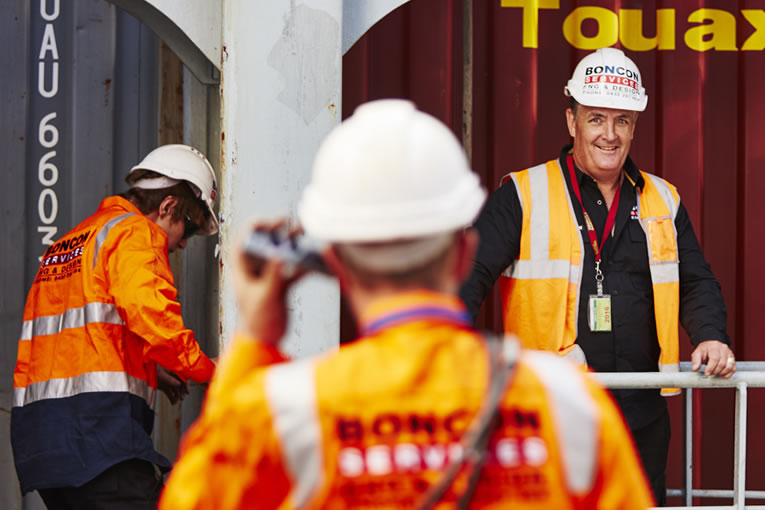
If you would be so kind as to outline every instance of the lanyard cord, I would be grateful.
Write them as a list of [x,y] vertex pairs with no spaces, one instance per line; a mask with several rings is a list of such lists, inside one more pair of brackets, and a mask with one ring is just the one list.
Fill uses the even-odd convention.
[[590,241],[594,251],[596,263],[598,268],[601,260],[601,250],[608,237],[609,233],[614,225],[620,197],[621,187],[621,181],[618,187],[612,203],[609,209],[600,245],[598,243],[596,230],[584,206],[582,199],[578,181],[575,174],[572,155],[568,155],[567,160],[568,168],[571,179],[572,186],[575,194],[581,207]]

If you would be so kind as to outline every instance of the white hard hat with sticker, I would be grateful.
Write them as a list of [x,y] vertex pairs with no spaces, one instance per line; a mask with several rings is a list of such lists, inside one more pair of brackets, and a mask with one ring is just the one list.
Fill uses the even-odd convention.
[[637,111],[644,111],[647,104],[647,96],[640,73],[635,63],[620,50],[615,48],[601,48],[584,57],[578,64],[572,76],[564,90],[565,95],[573,97],[580,104],[588,106]]

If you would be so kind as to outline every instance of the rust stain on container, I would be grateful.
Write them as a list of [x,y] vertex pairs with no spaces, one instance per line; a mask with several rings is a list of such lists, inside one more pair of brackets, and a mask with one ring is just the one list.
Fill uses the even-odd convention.
[[104,80],[104,106],[107,106],[109,102],[109,98],[112,80],[111,79],[108,79]]
[[160,68],[162,73],[161,104],[159,132],[161,145],[177,143],[183,143],[183,63],[163,41],[160,45]]

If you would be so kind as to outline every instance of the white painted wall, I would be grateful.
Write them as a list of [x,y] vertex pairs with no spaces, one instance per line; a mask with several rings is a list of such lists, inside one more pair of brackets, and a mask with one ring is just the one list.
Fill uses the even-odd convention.
[[[216,68],[220,69],[220,56],[222,27],[221,18],[221,0],[142,0],[161,11],[177,25],[189,37]],[[131,2],[140,3],[136,0],[130,0]]]

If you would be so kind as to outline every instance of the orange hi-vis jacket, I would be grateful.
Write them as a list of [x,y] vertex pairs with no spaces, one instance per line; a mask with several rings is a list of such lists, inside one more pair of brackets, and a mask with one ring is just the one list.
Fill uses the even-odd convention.
[[[277,351],[248,338],[236,337],[210,388],[202,415],[184,438],[180,458],[172,472],[159,504],[162,510],[215,509],[343,509],[348,508],[413,509],[426,490],[437,481],[448,463],[462,452],[459,441],[484,400],[488,384],[488,356],[485,338],[469,327],[469,317],[457,298],[420,291],[378,300],[362,317],[363,338],[321,357],[286,363]],[[653,503],[623,420],[605,391],[572,363],[546,352],[522,351],[499,408],[498,423],[488,444],[488,453],[472,502],[472,508],[559,509],[643,509]],[[439,508],[451,508],[466,486],[467,473],[463,471],[442,499]]]
[[[500,277],[500,290],[504,313],[505,331],[519,336],[526,347],[567,354],[574,348],[577,335],[580,288],[584,255],[583,242],[560,163],[556,159],[532,168],[510,174],[522,204],[523,218],[519,257]],[[660,346],[659,370],[665,372],[679,371],[679,253],[675,223],[680,199],[675,187],[657,176],[641,171],[645,183],[637,198],[639,221],[646,234],[650,272],[652,281],[657,334]],[[678,389],[662,389],[664,396],[680,393]]]
[[11,434],[15,464],[23,492],[43,488],[80,486],[118,462],[138,457],[169,469],[170,463],[154,450],[151,439],[157,385],[156,362],[183,377],[203,382],[211,378],[215,367],[199,347],[192,332],[184,327],[169,265],[166,233],[125,199],[116,196],[104,199],[96,212],[46,250],[26,302],[14,378]]

